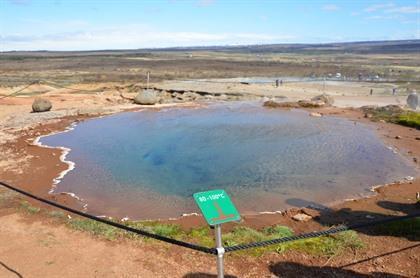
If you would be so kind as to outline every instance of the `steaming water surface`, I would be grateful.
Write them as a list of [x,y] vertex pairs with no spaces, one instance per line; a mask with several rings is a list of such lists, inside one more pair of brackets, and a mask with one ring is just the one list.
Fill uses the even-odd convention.
[[309,116],[307,112],[297,110],[287,111],[262,108],[260,104],[240,103],[211,105],[205,108],[169,108],[161,110],[148,109],[140,112],[129,112],[82,122],[72,131],[42,138],[41,143],[52,146],[64,146],[72,149],[67,159],[76,162],[76,168],[67,174],[57,188],[55,192],[74,192],[89,203],[89,212],[142,219],[176,217],[183,213],[198,212],[192,200],[192,193],[222,187],[230,193],[242,213],[285,209],[295,199],[325,203],[365,193],[371,185],[387,183],[416,173],[414,168],[384,145],[371,128],[349,120],[330,117],[315,118]]

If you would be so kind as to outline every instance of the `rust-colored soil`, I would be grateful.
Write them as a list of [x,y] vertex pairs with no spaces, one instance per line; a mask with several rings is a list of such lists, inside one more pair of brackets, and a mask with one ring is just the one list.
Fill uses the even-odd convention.
[[[86,233],[75,231],[46,217],[25,214],[19,211],[13,206],[0,206],[0,277],[214,277],[215,269],[215,257],[152,241],[125,241],[111,242],[99,239]],[[234,255],[230,254],[226,256],[226,273],[239,277],[370,277],[420,277],[420,242],[410,237],[392,237],[371,229],[358,231],[367,247],[357,252],[349,252],[330,258],[320,257],[292,251],[282,254],[268,254],[257,258]],[[346,222],[351,223],[379,219],[392,215],[402,215],[420,210],[414,205],[416,192],[420,190],[420,180],[380,187],[374,197],[340,203],[331,209],[303,209],[304,212],[313,216],[313,220],[306,222],[296,222],[290,218],[301,209],[293,209],[282,214],[253,215],[244,217],[244,223],[255,228],[260,228],[275,224],[284,224],[292,228],[297,232],[306,232],[322,228],[322,225],[331,225]],[[0,146],[4,158],[8,152],[19,167],[4,167],[0,169],[0,179],[40,195],[74,207],[80,207],[75,201],[67,196],[52,196],[48,194],[52,179],[67,166],[59,161],[60,151],[31,145],[32,139],[37,136],[62,129],[76,119],[76,117],[66,117],[58,121],[18,132],[19,138]],[[395,147],[409,159],[420,159],[419,131],[386,123],[375,123],[374,127],[387,143]],[[348,117],[358,121],[374,125],[357,110],[330,108],[316,111],[326,114]],[[183,217],[175,222],[186,228],[204,224],[201,217]],[[296,206],[309,204],[297,199]],[[394,139],[397,134],[402,139]],[[231,229],[227,224],[223,229]]]

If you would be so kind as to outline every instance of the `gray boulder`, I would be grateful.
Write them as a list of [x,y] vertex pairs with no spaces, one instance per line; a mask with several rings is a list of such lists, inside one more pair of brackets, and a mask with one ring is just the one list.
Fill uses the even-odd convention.
[[319,100],[317,101],[310,101],[304,100],[300,100],[297,102],[300,107],[309,108],[317,108],[324,107],[326,105],[325,102]]
[[419,105],[419,103],[418,96],[416,92],[413,92],[409,94],[407,98],[407,104],[411,109],[416,110],[418,105]]
[[324,105],[330,106],[334,104],[334,98],[332,96],[325,94],[321,94],[323,95],[314,96],[316,97],[311,98],[311,101],[318,102],[322,102],[326,104]]
[[158,103],[159,100],[155,92],[151,90],[142,90],[134,99],[134,103],[142,105],[153,105],[157,103]]
[[43,112],[50,111],[52,107],[52,105],[50,101],[46,99],[40,98],[36,98],[33,103],[32,106],[33,113],[34,112]]

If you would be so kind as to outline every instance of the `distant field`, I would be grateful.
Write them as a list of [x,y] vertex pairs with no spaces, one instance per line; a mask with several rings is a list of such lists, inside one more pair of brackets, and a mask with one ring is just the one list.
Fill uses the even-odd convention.
[[341,73],[344,77],[357,78],[359,74],[366,77],[378,75],[383,78],[405,81],[420,81],[420,40],[412,41],[377,42],[313,45],[272,45],[229,47],[211,47],[156,49],[95,51],[67,52],[49,52],[45,51],[31,52],[8,52],[0,53],[0,85],[5,86],[24,84],[31,80],[46,79],[68,84],[106,82],[137,82],[144,81],[144,77],[147,71],[151,71],[152,81],[179,79],[245,77],[258,76],[278,76],[321,77]]

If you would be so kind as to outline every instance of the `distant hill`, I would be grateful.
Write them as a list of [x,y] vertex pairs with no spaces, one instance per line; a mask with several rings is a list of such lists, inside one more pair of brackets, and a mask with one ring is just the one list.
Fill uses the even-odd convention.
[[339,53],[397,53],[420,52],[420,40],[399,40],[397,41],[377,41],[355,42],[337,43],[315,44],[275,44],[255,45],[233,46],[196,47],[189,47],[167,48],[164,50],[169,51],[195,51],[199,50],[233,52],[264,53],[306,53],[310,52]]
[[300,53],[305,54],[352,53],[359,54],[414,53],[420,53],[420,40],[397,40],[393,41],[368,41],[356,42],[336,43],[314,44],[274,44],[252,45],[228,46],[207,46],[185,47],[155,48],[116,50],[75,51],[16,51],[0,52],[0,56],[5,56],[9,55],[18,56],[30,56],[34,57],[39,56],[84,56],[97,55],[102,56],[117,55],[115,56],[126,55],[146,56],[150,53],[157,52],[184,52],[207,51],[223,52],[242,53]]

